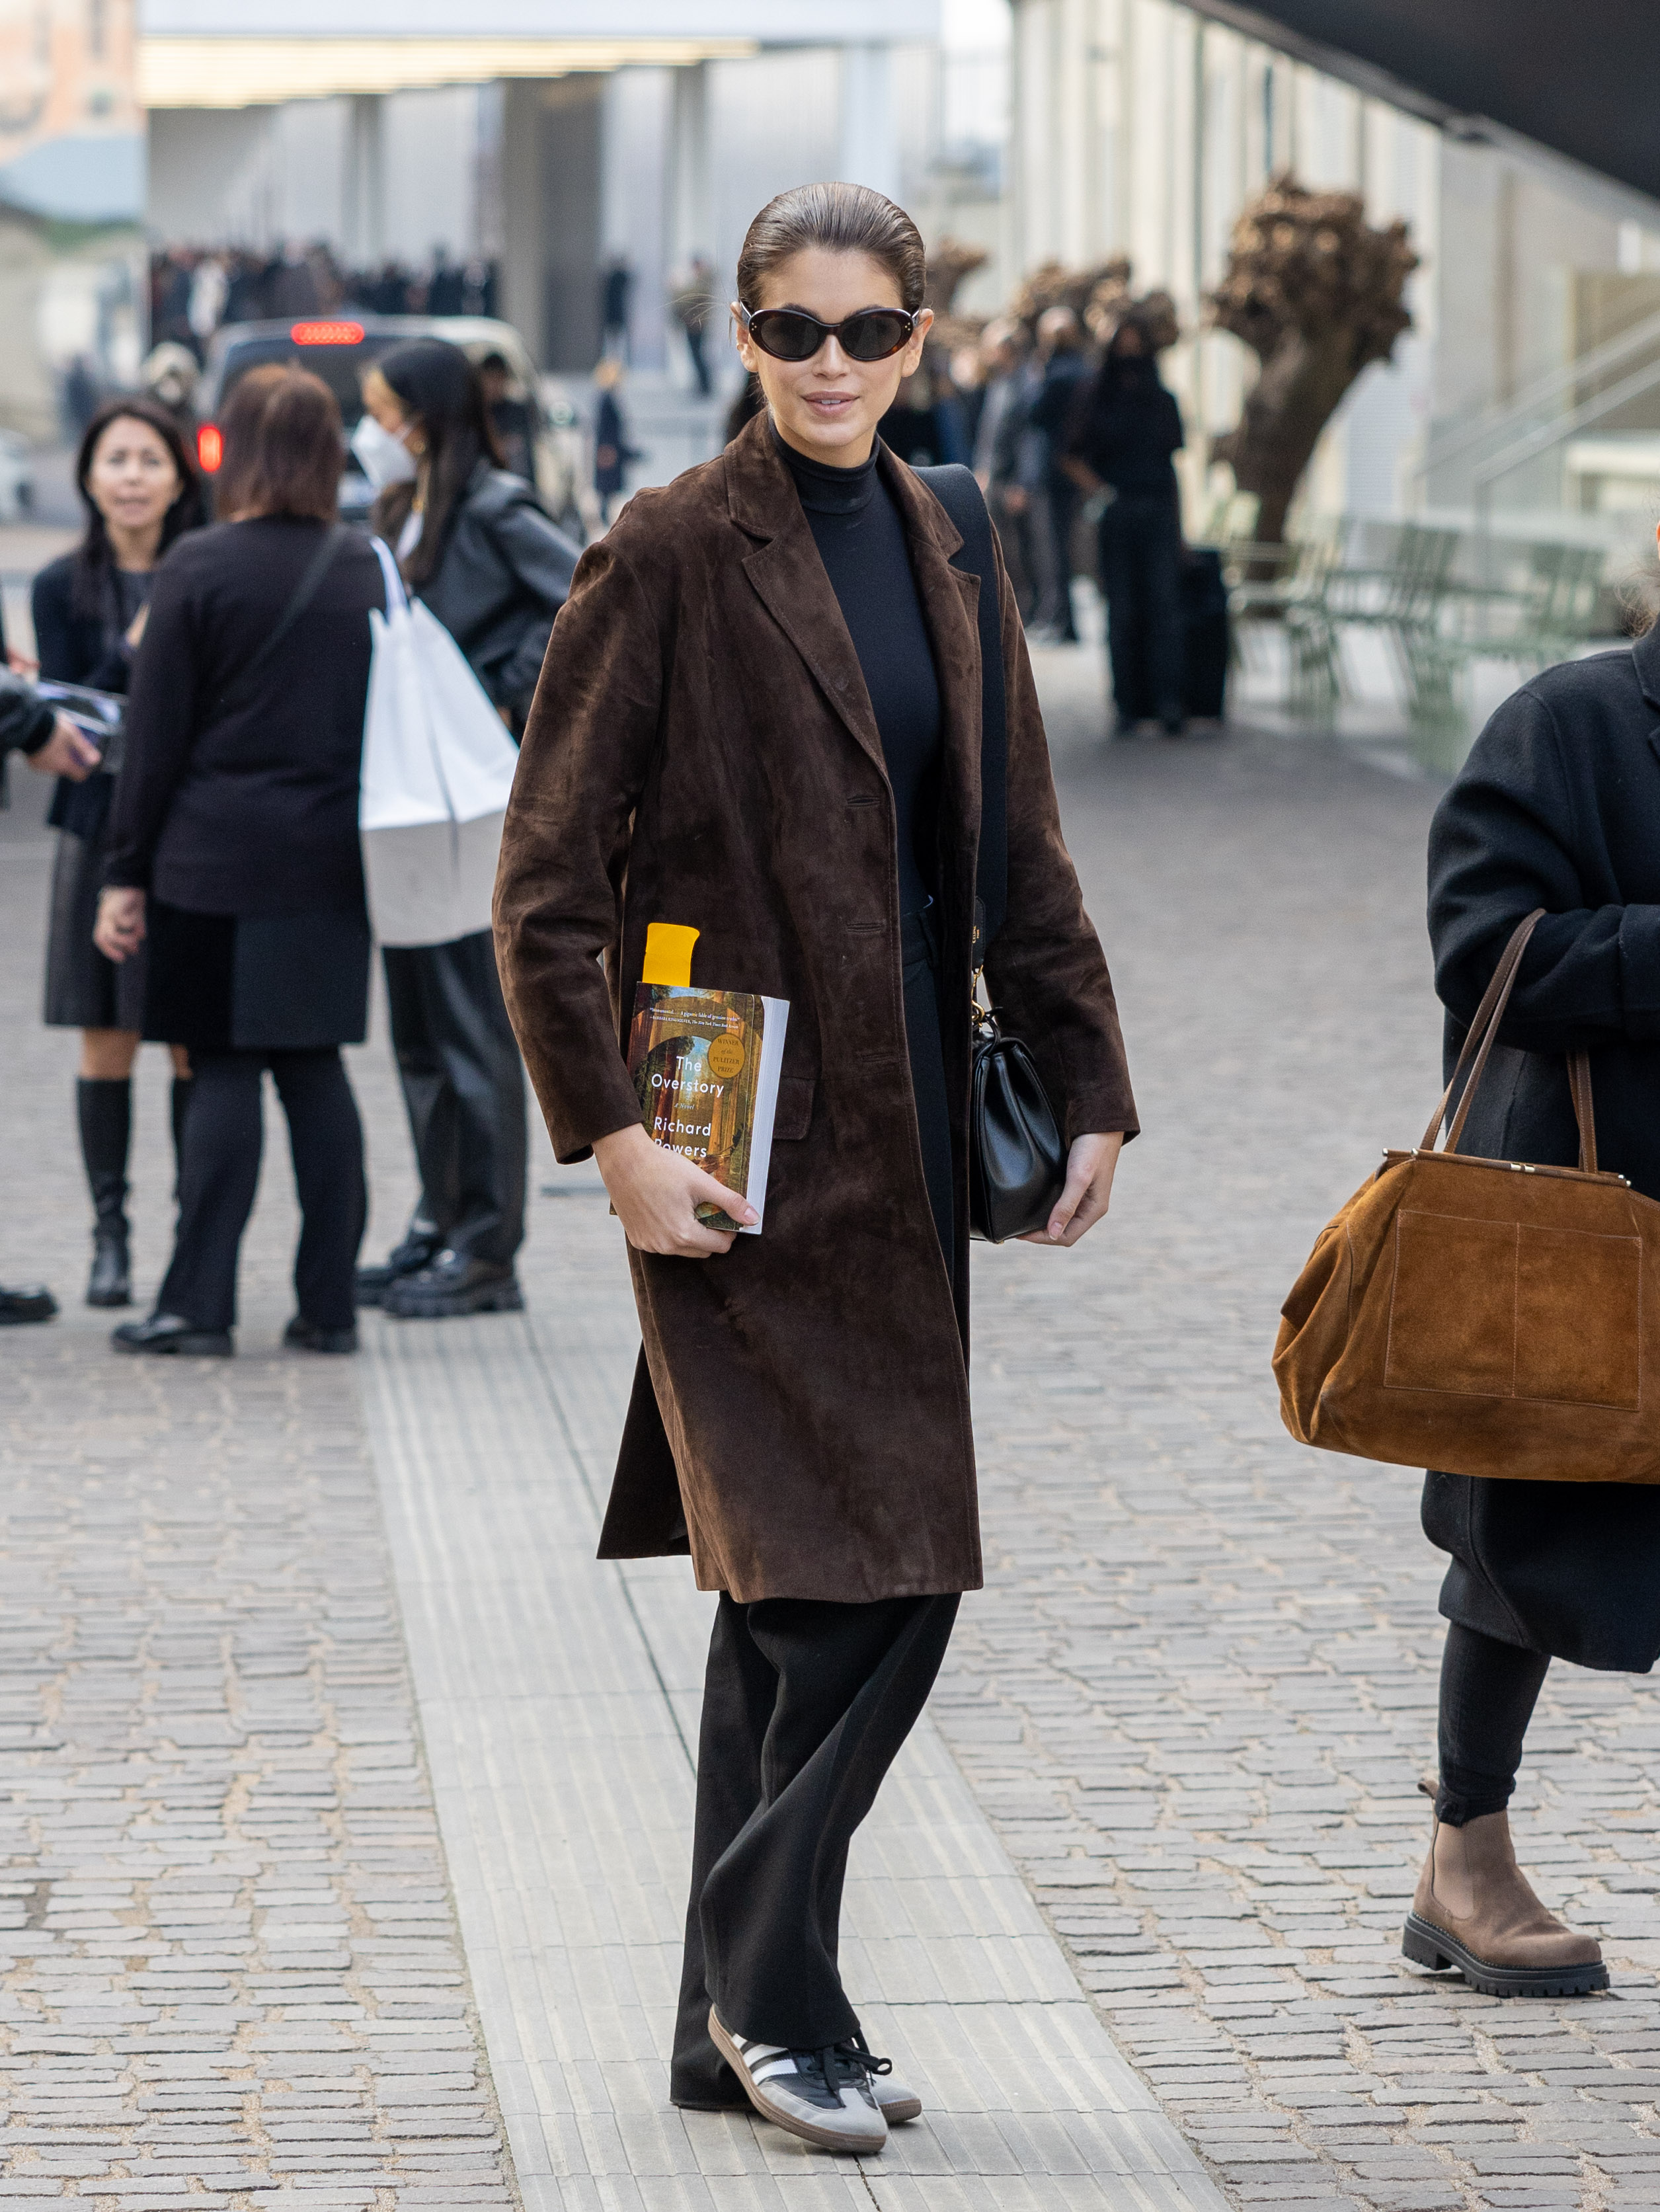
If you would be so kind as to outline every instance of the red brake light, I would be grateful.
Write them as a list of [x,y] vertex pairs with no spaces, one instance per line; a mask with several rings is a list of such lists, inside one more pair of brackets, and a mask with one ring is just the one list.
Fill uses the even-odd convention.
[[208,422],[198,427],[197,437],[198,458],[200,467],[206,473],[216,472],[222,465],[223,455],[223,441],[222,434],[216,426]]
[[362,343],[365,334],[363,326],[356,321],[302,321],[293,325],[290,333],[292,342],[298,345],[354,345]]

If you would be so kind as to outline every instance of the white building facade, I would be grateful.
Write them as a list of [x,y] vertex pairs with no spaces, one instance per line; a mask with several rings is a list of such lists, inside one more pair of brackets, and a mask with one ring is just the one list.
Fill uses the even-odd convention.
[[[1316,511],[1372,515],[1468,504],[1470,484],[1455,460],[1465,426],[1505,420],[1541,381],[1585,354],[1608,331],[1660,310],[1660,204],[1514,142],[1469,143],[1174,0],[1014,0],[1006,259],[1018,267],[1055,257],[1074,264],[1128,252],[1138,289],[1163,285],[1177,299],[1187,335],[1166,368],[1193,431],[1186,471],[1190,512],[1204,506],[1203,436],[1232,426],[1253,364],[1234,339],[1201,330],[1201,299],[1223,271],[1233,218],[1270,175],[1289,168],[1304,185],[1359,191],[1374,225],[1403,218],[1422,264],[1409,289],[1414,331],[1397,343],[1394,363],[1368,368],[1351,392],[1315,457],[1304,498]],[[1519,470],[1499,488],[1523,505],[1575,495],[1556,450],[1530,472]]]

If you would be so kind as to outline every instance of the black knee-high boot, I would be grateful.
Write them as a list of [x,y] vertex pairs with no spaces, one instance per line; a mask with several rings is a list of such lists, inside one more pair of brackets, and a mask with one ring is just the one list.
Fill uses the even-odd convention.
[[175,1162],[174,1200],[178,1200],[182,1167],[184,1133],[192,1090],[192,1078],[181,1078],[175,1074],[173,1079],[170,1099],[171,1128]]
[[83,1159],[94,1206],[94,1256],[85,1301],[96,1308],[131,1304],[128,1222],[125,1209],[131,1116],[131,1079],[78,1079],[76,1087],[78,1119]]

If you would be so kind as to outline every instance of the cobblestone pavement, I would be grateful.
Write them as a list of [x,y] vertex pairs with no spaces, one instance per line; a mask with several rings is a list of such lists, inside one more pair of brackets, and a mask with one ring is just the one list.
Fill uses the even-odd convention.
[[[75,2200],[112,2212],[295,2203],[371,2212],[509,2205],[515,2201],[482,2057],[407,1679],[402,1633],[351,1364],[271,1351],[291,1305],[282,1283],[294,1231],[284,1147],[277,1135],[245,1271],[243,1346],[235,1363],[123,1362],[106,1349],[109,1321],[77,1305],[88,1239],[73,1133],[73,1040],[38,1028],[39,935],[51,841],[37,829],[42,787],[14,766],[15,811],[0,818],[0,1031],[5,1048],[3,1274],[49,1273],[64,1305],[57,1323],[4,1333],[0,1378],[0,2203]],[[142,1287],[150,1288],[165,1253],[166,1096],[158,1064],[144,1067],[137,1156]],[[373,1051],[359,1075],[374,1127],[394,1105]]]
[[[977,1252],[976,1370],[989,1588],[967,1604],[934,1715],[1116,2035],[1242,2205],[1394,2208],[1660,2205],[1660,1933],[1651,1898],[1659,1817],[1648,1685],[1554,1669],[1517,1801],[1522,1851],[1548,1896],[1603,1936],[1615,1983],[1607,1999],[1505,2005],[1406,1970],[1397,1937],[1428,1826],[1415,1778],[1432,1758],[1438,1564],[1418,1532],[1413,1476],[1298,1451],[1280,1431],[1266,1363],[1279,1303],[1322,1222],[1402,1133],[1420,1129],[1436,1087],[1438,1030],[1422,927],[1421,845],[1434,790],[1321,743],[1245,737],[1104,749],[1092,658],[1041,656],[1068,832],[1118,979],[1147,1133],[1128,1154],[1112,1221],[1075,1254]],[[0,1889],[17,1929],[0,1940],[0,2078],[11,2101],[0,2196],[240,2207],[277,2191],[373,2208],[509,2201],[501,2140],[474,2034],[350,1371],[274,1354],[293,1220],[279,1134],[246,1255],[242,1353],[233,1370],[139,1371],[108,1358],[100,1320],[76,1307],[86,1217],[73,1147],[70,1042],[33,1026],[46,860],[35,787],[18,774],[19,809],[0,824],[0,1031],[6,1050],[3,1272],[49,1269],[66,1302],[59,1323],[6,1340],[6,1712]],[[538,1202],[526,1276],[538,1313],[603,1279],[604,1207]],[[384,1240],[408,1198],[407,1158],[381,1045],[357,1055]],[[146,1065],[138,1150],[143,1288],[162,1258],[166,1208],[163,1079]]]
[[1660,1918],[1655,1911],[1660,1718],[1647,1682],[1554,1668],[1530,1739],[1514,1812],[1521,1853],[1547,1897],[1603,1939],[1614,1993],[1576,2002],[1494,2002],[1407,1970],[1397,1945],[1429,1824],[1415,1778],[1433,1763],[1439,1559],[1419,1533],[1413,1474],[1300,1450],[1280,1431],[1268,1361],[1280,1302],[1322,1223],[1374,1165],[1383,1144],[1416,1141],[1437,1092],[1438,1032],[1422,916],[1424,835],[1436,793],[1318,744],[1241,740],[1101,748],[1096,671],[1082,654],[1040,656],[1068,836],[1116,972],[1146,1134],[1127,1152],[1111,1221],[1071,1258],[1020,1248],[976,1254],[976,1400],[988,1540],[988,1591],[967,1603],[934,1715],[1118,2038],[1242,2204],[1397,2208],[1660,2205]]

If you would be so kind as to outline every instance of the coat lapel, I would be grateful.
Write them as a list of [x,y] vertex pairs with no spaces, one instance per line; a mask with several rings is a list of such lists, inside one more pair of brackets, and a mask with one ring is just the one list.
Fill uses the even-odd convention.
[[[787,470],[774,450],[769,418],[763,411],[750,423],[727,452],[728,504],[733,518],[744,531],[763,540],[743,562],[751,583],[863,752],[885,773],[882,746],[860,664]],[[905,527],[924,618],[933,644],[940,690],[948,789],[959,829],[966,836],[971,880],[974,830],[979,817],[981,693],[976,612],[978,591],[995,588],[994,579],[976,580],[952,567],[950,556],[963,542],[944,510],[907,468],[885,454],[881,465]]]
[[745,558],[743,565],[756,591],[858,744],[879,769],[885,767],[882,746],[860,664],[787,467],[773,451],[769,416],[763,411],[747,426],[727,453],[728,505],[733,519],[745,532],[765,540]]

